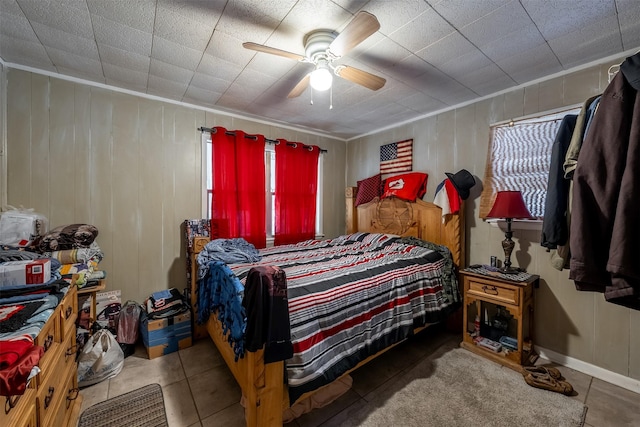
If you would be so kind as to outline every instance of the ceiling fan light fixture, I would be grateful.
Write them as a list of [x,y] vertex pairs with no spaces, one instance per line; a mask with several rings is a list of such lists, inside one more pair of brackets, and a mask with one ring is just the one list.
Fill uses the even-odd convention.
[[326,63],[319,63],[314,71],[310,75],[310,84],[313,89],[317,91],[325,91],[329,89],[332,85],[333,77],[332,73]]

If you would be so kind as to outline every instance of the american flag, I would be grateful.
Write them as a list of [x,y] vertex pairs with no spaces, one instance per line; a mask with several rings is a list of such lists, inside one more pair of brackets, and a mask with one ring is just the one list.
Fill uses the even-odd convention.
[[383,174],[412,171],[412,139],[401,141],[380,146],[380,173]]

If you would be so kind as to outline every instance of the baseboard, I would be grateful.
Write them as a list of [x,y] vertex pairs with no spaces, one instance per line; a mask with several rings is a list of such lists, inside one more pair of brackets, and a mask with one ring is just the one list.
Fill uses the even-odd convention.
[[570,368],[599,379],[640,394],[640,380],[631,378],[608,370],[597,366],[556,352],[539,346],[535,346],[536,352],[543,358],[566,367]]

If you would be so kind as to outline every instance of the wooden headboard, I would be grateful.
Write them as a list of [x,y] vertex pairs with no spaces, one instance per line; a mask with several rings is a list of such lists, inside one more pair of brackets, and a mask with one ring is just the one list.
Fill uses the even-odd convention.
[[368,203],[355,207],[356,187],[346,187],[346,233],[348,234],[360,231],[364,232],[387,233],[416,237],[420,239],[447,246],[451,251],[454,263],[460,268],[465,268],[465,229],[463,204],[458,213],[442,216],[442,210],[439,206],[419,199],[414,202],[409,202],[395,198],[375,199]]

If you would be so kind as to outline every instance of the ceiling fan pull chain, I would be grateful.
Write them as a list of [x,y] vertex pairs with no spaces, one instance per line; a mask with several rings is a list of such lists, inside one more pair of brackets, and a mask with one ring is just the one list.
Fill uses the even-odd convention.
[[311,88],[310,93],[310,105],[313,105],[313,88]]
[[332,86],[330,89],[330,105],[329,107],[331,111],[333,107],[332,103],[333,93]]

